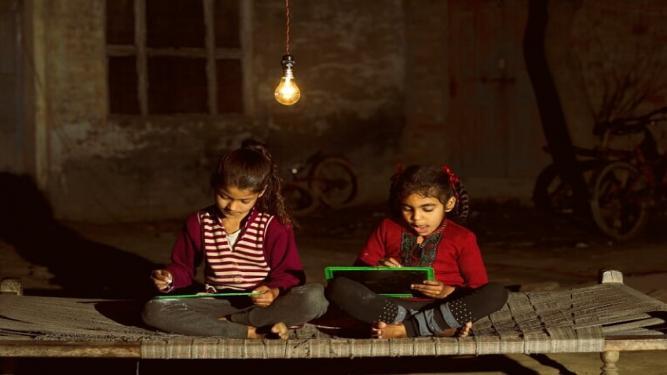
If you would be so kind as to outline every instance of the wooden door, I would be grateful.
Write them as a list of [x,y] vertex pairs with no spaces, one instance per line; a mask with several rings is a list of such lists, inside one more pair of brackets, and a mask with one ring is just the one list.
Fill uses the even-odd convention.
[[541,149],[544,142],[532,88],[525,67],[522,44],[527,12],[527,0],[449,0],[448,5],[448,34],[449,104],[447,140],[450,160],[461,169],[461,173],[470,177],[510,178],[533,177],[544,164],[546,157]]
[[20,21],[19,0],[0,0],[0,171],[6,171],[19,173],[24,172],[23,154],[25,142],[25,138],[22,125],[22,103],[23,97],[21,87],[21,74],[22,66],[20,44]]

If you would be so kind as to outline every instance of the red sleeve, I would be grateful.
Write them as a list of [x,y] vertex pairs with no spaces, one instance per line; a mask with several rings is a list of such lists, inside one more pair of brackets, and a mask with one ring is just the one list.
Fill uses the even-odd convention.
[[476,241],[476,237],[472,232],[468,232],[468,235],[464,236],[463,243],[458,259],[459,267],[466,286],[472,288],[477,288],[488,283],[488,278],[479,247]]
[[267,228],[266,236],[264,242],[264,253],[270,268],[270,272],[266,280],[266,285],[272,288],[277,288],[283,291],[305,283],[305,274],[302,263],[299,256],[292,228],[281,223],[274,218]]
[[387,258],[387,248],[388,222],[387,220],[383,220],[369,237],[365,245],[360,252],[355,264],[363,264],[371,266],[377,266],[380,260]]
[[197,267],[201,262],[202,258],[201,243],[201,226],[199,222],[198,212],[189,216],[183,228],[179,234],[172,249],[171,262],[166,268],[172,275],[174,288],[182,288],[191,285],[195,277]]

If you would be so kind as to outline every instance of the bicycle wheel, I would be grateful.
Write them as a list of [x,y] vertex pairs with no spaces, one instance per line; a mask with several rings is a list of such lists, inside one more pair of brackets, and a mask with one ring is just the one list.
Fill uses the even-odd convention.
[[[570,184],[563,180],[560,175],[558,170],[554,164],[550,164],[541,171],[536,180],[532,196],[533,202],[536,208],[550,214],[570,214],[574,213],[574,192]],[[598,161],[582,161],[579,165],[587,185],[590,186],[595,170],[604,165]]]
[[333,157],[327,157],[318,162],[313,168],[309,180],[309,186],[311,191],[315,192],[321,201],[328,206],[332,208],[338,208],[353,200],[357,193],[357,178],[350,164],[344,159]]
[[555,165],[550,164],[539,173],[533,191],[532,199],[535,206],[538,209],[551,214],[565,214],[574,212],[573,195],[573,191],[570,185],[562,180]]
[[591,201],[591,210],[594,221],[598,228],[605,234],[619,241],[630,239],[639,233],[645,224],[648,212],[647,191],[647,185],[645,180],[638,170],[631,164],[626,162],[613,162],[602,169],[596,179]]
[[316,207],[316,200],[315,198],[306,187],[291,182],[287,182],[282,188],[282,192],[288,211],[296,216],[301,216],[312,212]]

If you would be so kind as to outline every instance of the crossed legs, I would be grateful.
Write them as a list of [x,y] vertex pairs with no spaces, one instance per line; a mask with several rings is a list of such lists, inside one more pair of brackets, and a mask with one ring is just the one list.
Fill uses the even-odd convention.
[[473,322],[500,309],[506,302],[508,295],[506,289],[497,284],[489,284],[473,290],[460,290],[444,300],[428,301],[409,301],[385,297],[375,293],[362,284],[352,280],[340,277],[330,282],[327,293],[330,300],[355,319],[372,325],[372,336],[377,337],[452,336],[469,334]]

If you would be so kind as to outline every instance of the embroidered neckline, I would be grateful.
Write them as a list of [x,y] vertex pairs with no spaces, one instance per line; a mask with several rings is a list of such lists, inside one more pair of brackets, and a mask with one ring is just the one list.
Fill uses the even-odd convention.
[[439,243],[444,236],[444,230],[447,225],[447,221],[445,218],[440,226],[432,233],[426,236],[423,236],[423,241],[418,243],[419,236],[415,234],[410,230],[404,231],[401,238],[401,264],[405,266],[432,266],[436,256]]

